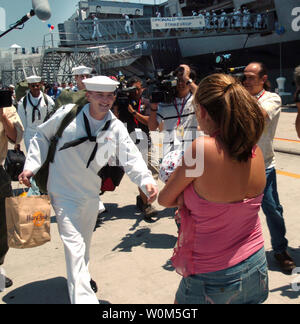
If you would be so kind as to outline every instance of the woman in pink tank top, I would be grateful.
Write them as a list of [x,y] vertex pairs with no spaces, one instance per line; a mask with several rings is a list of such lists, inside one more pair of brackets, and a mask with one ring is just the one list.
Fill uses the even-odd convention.
[[230,76],[222,74],[214,74],[203,79],[199,85],[194,98],[195,111],[200,128],[207,136],[199,136],[185,153],[181,164],[176,169],[159,195],[158,202],[165,207],[180,207],[181,225],[177,245],[174,250],[172,261],[177,272],[183,277],[176,295],[176,303],[262,303],[268,297],[268,277],[262,230],[258,213],[260,208],[266,181],[264,161],[261,151],[256,145],[264,129],[264,119],[262,111],[257,102],[243,87],[237,80]]

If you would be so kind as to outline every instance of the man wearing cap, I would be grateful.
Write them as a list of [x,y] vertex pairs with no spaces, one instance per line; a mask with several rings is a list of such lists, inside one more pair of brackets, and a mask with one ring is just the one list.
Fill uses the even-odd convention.
[[[75,78],[76,84],[77,84],[76,91],[64,90],[57,99],[55,103],[55,111],[64,105],[68,104],[72,104],[72,103],[80,105],[84,105],[88,103],[86,96],[86,89],[85,85],[83,81],[91,77],[92,68],[81,65],[73,68],[72,72]],[[99,198],[99,214],[103,213],[106,209],[100,198]]]
[[47,95],[41,91],[41,77],[33,75],[25,79],[28,83],[29,87],[29,91],[20,101],[18,107],[18,113],[24,127],[24,140],[26,149],[28,152],[30,141],[36,132],[38,126],[42,124],[53,109],[54,105],[54,101]]
[[72,72],[75,77],[76,85],[77,83],[77,88],[80,92],[80,90],[85,90],[85,86],[83,82],[85,79],[90,78],[93,69],[89,67],[83,66],[79,66],[72,69]]
[[[131,180],[141,188],[148,197],[150,203],[155,200],[158,192],[156,184],[141,155],[131,139],[123,123],[116,118],[110,110],[116,98],[115,92],[119,83],[104,76],[98,76],[84,81],[86,87],[89,104],[85,105],[78,115],[66,128],[58,142],[54,162],[50,164],[48,184],[48,191],[56,216],[61,238],[64,244],[67,268],[69,292],[71,303],[99,303],[94,291],[98,291],[96,285],[91,286],[91,277],[88,270],[90,244],[98,212],[99,192],[101,181],[97,174],[112,156],[116,155]],[[45,160],[49,146],[49,141],[56,133],[64,117],[72,109],[73,105],[66,105],[60,109],[45,123],[38,127],[38,131],[31,143],[23,173],[19,177],[19,181],[28,186],[30,185],[29,179],[37,172]]]
[[74,76],[76,82],[76,86],[74,90],[73,91],[69,90],[71,89],[63,90],[60,95],[56,100],[55,105],[55,111],[59,108],[64,105],[73,103],[80,104],[82,103],[85,104],[87,103],[86,96],[86,91],[85,86],[83,82],[86,79],[91,77],[92,70],[93,69],[85,66],[79,66],[72,69],[72,72]]

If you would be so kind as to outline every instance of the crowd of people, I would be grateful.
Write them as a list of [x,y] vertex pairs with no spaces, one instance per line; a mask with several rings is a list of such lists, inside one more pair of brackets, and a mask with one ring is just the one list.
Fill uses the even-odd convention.
[[[18,103],[17,110],[13,106],[0,109],[0,165],[5,161],[9,142],[18,144],[24,139],[27,155],[23,172],[19,176],[19,182],[31,188],[31,194],[40,194],[33,177],[41,167],[46,158],[50,141],[55,135],[64,118],[76,107],[77,113],[67,126],[58,142],[54,162],[49,165],[48,193],[55,212],[60,236],[64,245],[70,301],[74,304],[88,303],[97,304],[97,283],[92,279],[88,269],[92,236],[99,212],[104,210],[99,195],[102,180],[98,175],[100,169],[112,160],[119,163],[131,180],[140,189],[135,203],[144,215],[146,221],[156,221],[158,212],[151,204],[158,198],[159,205],[177,208],[176,216],[179,233],[172,260],[174,268],[183,277],[176,294],[175,303],[262,303],[268,298],[268,272],[259,212],[261,207],[266,217],[275,258],[283,271],[290,273],[297,266],[287,251],[288,245],[282,208],[277,189],[273,141],[281,110],[281,97],[270,91],[267,70],[263,63],[251,62],[245,67],[243,83],[231,76],[223,74],[211,74],[197,84],[195,72],[187,65],[180,65],[173,74],[177,77],[176,94],[171,102],[153,103],[143,97],[143,81],[136,76],[127,81],[130,89],[125,107],[117,99],[117,90],[120,84],[115,77],[91,76],[92,69],[84,66],[75,67],[73,71],[77,85],[75,89],[62,90],[59,95],[42,92],[42,78],[35,75],[27,78],[28,90]],[[11,182],[5,170],[0,166],[0,266],[8,250],[6,237],[5,198],[12,196]],[[163,130],[163,159],[160,165],[156,165],[151,157],[151,140],[150,131]],[[300,94],[299,67],[295,71],[295,80],[298,87],[295,97],[298,109],[296,128],[299,136],[300,122],[299,92]],[[158,193],[157,181],[158,175],[165,184],[164,188]],[[6,287],[12,286],[12,281],[6,276]],[[104,152],[103,147],[111,148]]]
[[251,13],[249,9],[245,5],[244,7],[235,9],[231,12],[226,12],[223,8],[219,11],[213,10],[200,10],[197,12],[196,10],[192,11],[192,15],[195,16],[203,17],[205,21],[205,25],[204,30],[210,30],[215,29],[215,30],[228,28],[235,29],[245,29],[254,28],[258,30],[266,27],[268,23],[268,12],[260,13]]
[[[225,11],[224,9],[218,10],[193,10],[191,14],[193,16],[203,17],[206,25],[200,29],[206,31],[232,29],[238,30],[243,29],[253,29],[258,30],[265,29],[268,25],[268,12],[252,12],[245,6],[233,9],[233,11]],[[92,13],[90,17],[92,24],[91,40],[99,40],[103,37],[103,33],[101,31],[101,20],[99,14]],[[125,21],[124,30],[126,34],[130,35],[133,34],[132,18],[140,18],[140,15],[130,15],[125,13],[121,16]],[[163,14],[159,11],[155,11],[155,18],[161,18]],[[181,13],[174,13],[173,17],[181,16]]]

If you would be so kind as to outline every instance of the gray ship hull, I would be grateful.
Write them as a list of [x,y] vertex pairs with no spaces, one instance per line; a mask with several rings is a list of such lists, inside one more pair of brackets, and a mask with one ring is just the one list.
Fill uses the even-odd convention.
[[269,77],[274,91],[278,86],[276,80],[280,75],[286,78],[285,90],[286,94],[282,98],[285,104],[292,103],[295,89],[293,78],[293,74],[294,68],[300,64],[300,0],[274,0],[275,7],[278,20],[276,32],[270,33],[266,33],[247,35],[227,35],[210,37],[210,36],[200,38],[188,39],[179,39],[178,44],[183,60],[198,67],[198,71],[200,77],[211,73],[215,71],[217,67],[215,63],[215,59],[218,54],[231,53],[230,67],[245,66],[251,61],[259,61],[263,62],[267,65],[269,72]]

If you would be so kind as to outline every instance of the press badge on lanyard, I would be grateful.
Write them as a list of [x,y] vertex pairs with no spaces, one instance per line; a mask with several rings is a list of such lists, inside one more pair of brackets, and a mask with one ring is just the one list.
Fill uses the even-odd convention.
[[135,129],[136,139],[141,140],[143,140],[143,131],[141,129],[137,128]]
[[185,97],[184,99],[183,97],[182,104],[180,112],[177,105],[177,102],[175,98],[174,105],[176,109],[178,118],[176,130],[177,137],[182,138],[184,137],[184,127],[185,126],[181,125],[181,117],[184,110],[186,104],[190,98],[191,97],[191,93],[188,98],[185,101]]

